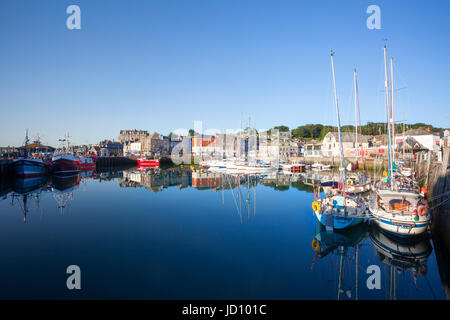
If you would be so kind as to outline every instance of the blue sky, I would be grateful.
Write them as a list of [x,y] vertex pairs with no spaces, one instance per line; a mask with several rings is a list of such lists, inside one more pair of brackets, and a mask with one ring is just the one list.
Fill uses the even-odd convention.
[[[353,69],[357,67],[362,121],[385,121],[383,85],[384,75],[382,46],[387,38],[388,56],[394,56],[396,96],[396,118],[401,120],[404,112],[407,122],[425,122],[440,127],[449,127],[450,27],[450,1],[373,1],[175,0],[119,1],[83,0],[1,0],[0,5],[0,146],[22,144],[26,128],[34,135],[39,134],[44,143],[54,144],[68,131],[74,143],[95,143],[106,138],[117,138],[120,129],[144,129],[167,134],[175,128],[192,128],[195,120],[203,120],[203,128],[239,128],[241,112],[246,122],[249,115],[256,128],[267,128],[283,124],[292,127],[309,123],[335,124],[329,53],[332,48],[335,52],[336,76],[342,123],[354,123],[353,96]],[[81,7],[81,30],[67,30],[66,25],[66,7],[75,3]],[[369,30],[366,26],[366,7],[376,3],[381,9],[381,30]]]

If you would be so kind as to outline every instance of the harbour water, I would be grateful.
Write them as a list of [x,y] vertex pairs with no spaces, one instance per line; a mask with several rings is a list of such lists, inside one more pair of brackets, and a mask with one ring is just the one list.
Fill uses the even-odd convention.
[[[244,176],[240,178],[178,169],[144,171],[132,169],[86,173],[67,178],[39,178],[2,181],[0,192],[0,249],[2,260],[0,267],[0,299],[343,299],[445,299],[432,240],[428,238],[406,244],[383,233],[369,222],[343,232],[328,233],[318,223],[310,207],[314,196],[311,184],[303,178],[278,175],[266,177]],[[68,290],[66,267],[77,264],[81,270],[81,290]],[[367,283],[374,265],[380,267],[380,288],[370,289]]]

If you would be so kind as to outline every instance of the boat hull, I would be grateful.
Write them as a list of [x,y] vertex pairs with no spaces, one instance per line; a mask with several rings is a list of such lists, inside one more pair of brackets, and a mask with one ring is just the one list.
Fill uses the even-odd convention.
[[[330,214],[329,215],[325,213],[314,212],[316,217],[320,223],[326,227],[332,227],[330,228],[341,230],[339,229],[344,229],[353,227],[363,222],[365,220],[362,218],[356,218],[352,217],[338,216]],[[328,220],[332,218],[332,221]]]
[[428,213],[426,216],[419,216],[419,221],[414,221],[412,215],[405,215],[405,216],[398,214],[394,215],[387,213],[380,208],[376,208],[370,207],[370,210],[375,219],[374,220],[377,226],[383,230],[400,237],[414,236],[422,234],[426,232],[430,224],[430,217]]
[[13,165],[14,167],[14,172],[16,176],[24,178],[40,177],[48,174],[48,165],[41,161],[25,159],[20,159],[15,161]]
[[143,167],[159,167],[160,163],[159,160],[153,160],[139,159],[137,160],[138,166]]
[[80,172],[80,165],[77,161],[69,159],[63,158],[59,158],[61,159],[54,160],[53,163],[53,168],[52,173],[56,175],[72,175],[77,173]]

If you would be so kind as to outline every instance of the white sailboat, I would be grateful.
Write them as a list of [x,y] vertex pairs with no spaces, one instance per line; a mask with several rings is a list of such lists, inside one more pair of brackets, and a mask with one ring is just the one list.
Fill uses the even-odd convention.
[[393,67],[391,58],[391,102],[389,98],[389,90],[386,51],[386,45],[384,49],[385,73],[386,104],[388,131],[388,172],[380,184],[376,193],[376,197],[372,198],[369,204],[369,208],[372,214],[375,218],[375,223],[381,228],[398,236],[411,236],[424,233],[429,227],[431,223],[431,215],[427,208],[427,204],[423,194],[419,194],[414,182],[408,178],[396,176],[393,170],[394,155],[393,154],[392,142],[393,110],[393,96],[394,92],[392,83],[393,77]]
[[[327,230],[342,229],[354,226],[364,221],[364,214],[366,207],[362,201],[351,196],[345,192],[345,189],[336,189],[334,194],[321,199],[320,192],[316,193],[316,200],[311,204],[315,215],[319,222],[326,226]],[[340,127],[340,121],[337,94],[334,67],[333,53],[332,50],[330,55],[331,61],[335,102],[338,129],[339,141],[341,153],[341,166],[343,169],[341,172],[341,180],[342,182],[346,181],[345,160],[343,150],[342,137]]]

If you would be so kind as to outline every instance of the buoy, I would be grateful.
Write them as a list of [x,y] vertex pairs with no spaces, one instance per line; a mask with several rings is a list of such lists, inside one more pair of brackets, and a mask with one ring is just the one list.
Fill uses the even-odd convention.
[[385,179],[388,175],[389,174],[385,171],[383,171],[383,177],[385,177]]
[[422,193],[423,192],[425,194],[429,193],[428,192],[427,188],[423,187],[420,189]]
[[315,237],[312,241],[312,246],[313,250],[315,250],[316,251],[320,249],[320,245],[318,240]]
[[316,211],[320,211],[320,204],[316,201],[315,200],[312,204],[312,207],[313,211],[318,212]]
[[418,221],[419,219],[419,218],[416,214],[414,217],[414,221]]
[[346,185],[353,185],[353,181],[351,179],[347,179],[346,183],[348,184]]

